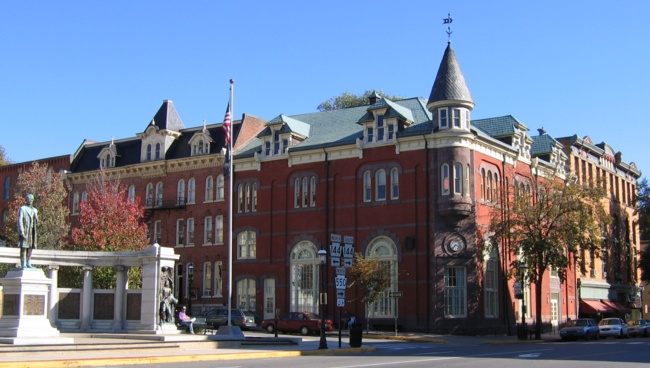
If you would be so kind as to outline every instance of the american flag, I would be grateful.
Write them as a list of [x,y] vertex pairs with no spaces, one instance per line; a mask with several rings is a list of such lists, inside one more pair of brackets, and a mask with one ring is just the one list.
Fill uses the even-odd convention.
[[225,146],[228,148],[231,137],[231,118],[230,101],[227,106],[222,127],[223,130],[225,135]]

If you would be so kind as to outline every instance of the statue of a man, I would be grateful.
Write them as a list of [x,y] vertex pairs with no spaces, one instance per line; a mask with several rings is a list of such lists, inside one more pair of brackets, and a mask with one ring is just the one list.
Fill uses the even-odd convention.
[[22,268],[33,268],[30,261],[32,250],[37,248],[37,233],[38,213],[37,209],[33,207],[34,196],[31,194],[27,194],[25,198],[26,204],[19,208],[17,219],[17,227],[19,238],[20,255]]

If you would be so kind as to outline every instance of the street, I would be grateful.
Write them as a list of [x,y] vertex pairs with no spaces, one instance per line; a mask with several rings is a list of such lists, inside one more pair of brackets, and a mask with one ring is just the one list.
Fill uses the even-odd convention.
[[[494,345],[482,344],[448,343],[444,344],[385,340],[364,340],[364,346],[373,346],[376,351],[357,354],[329,354],[288,358],[252,359],[146,365],[148,367],[173,368],[235,368],[260,367],[277,368],[298,367],[321,368],[390,367],[430,367],[436,365],[453,368],[482,367],[516,368],[529,367],[588,367],[592,368],[605,367],[646,367],[650,360],[650,339],[638,338],[632,339],[610,339],[586,342],[582,341],[547,343],[533,343],[499,344]],[[334,339],[327,339],[332,352],[336,350],[337,343]],[[133,365],[130,367],[142,367],[145,365]]]

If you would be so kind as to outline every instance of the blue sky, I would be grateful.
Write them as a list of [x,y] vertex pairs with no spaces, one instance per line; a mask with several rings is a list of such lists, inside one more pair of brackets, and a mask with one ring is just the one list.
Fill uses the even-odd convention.
[[649,172],[647,108],[650,98],[650,21],[650,1],[557,1],[468,1],[364,1],[344,0],[320,1],[168,1],[164,0],[60,1],[3,0],[0,5],[0,143],[13,163],[73,153],[85,139],[101,141],[131,137],[143,131],[165,98],[173,101],[186,127],[221,122],[227,102],[229,78],[235,79],[234,117],[246,113],[270,120],[281,113],[289,115],[316,111],[317,104],[344,92],[360,93],[373,88],[394,96],[427,98],[447,42],[446,27],[441,20],[452,13],[452,44],[475,102],[472,119],[511,115],[529,127],[533,136],[541,126],[553,137],[589,135],[596,144],[604,141],[623,154],[623,160]]

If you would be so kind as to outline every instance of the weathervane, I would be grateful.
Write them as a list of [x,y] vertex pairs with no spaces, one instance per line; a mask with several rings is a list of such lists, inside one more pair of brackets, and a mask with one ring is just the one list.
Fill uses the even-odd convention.
[[451,30],[450,24],[454,21],[453,20],[450,15],[450,13],[448,13],[448,17],[447,18],[443,18],[443,24],[449,24],[449,25],[446,32],[448,35],[448,43],[452,42],[451,41],[451,34],[453,33]]

